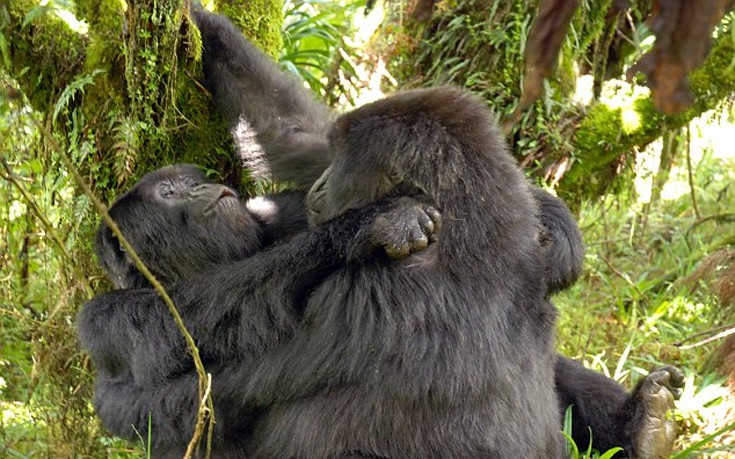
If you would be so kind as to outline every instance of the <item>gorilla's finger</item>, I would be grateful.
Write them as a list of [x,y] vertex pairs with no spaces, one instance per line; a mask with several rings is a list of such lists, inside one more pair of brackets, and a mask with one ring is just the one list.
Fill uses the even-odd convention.
[[436,242],[438,239],[442,224],[442,216],[440,212],[435,208],[431,206],[425,206],[424,210],[427,216],[431,219],[432,225],[429,234],[429,238],[431,242]]
[[399,243],[395,243],[386,245],[385,250],[386,254],[393,260],[401,260],[407,257],[410,253],[409,245],[406,243],[401,244]]

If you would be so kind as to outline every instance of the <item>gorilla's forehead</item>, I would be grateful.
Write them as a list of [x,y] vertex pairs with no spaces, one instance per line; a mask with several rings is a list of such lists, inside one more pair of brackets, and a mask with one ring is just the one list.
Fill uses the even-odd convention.
[[161,168],[147,174],[136,184],[135,188],[139,188],[149,186],[165,180],[177,180],[183,177],[193,177],[205,179],[204,175],[194,164],[176,164]]

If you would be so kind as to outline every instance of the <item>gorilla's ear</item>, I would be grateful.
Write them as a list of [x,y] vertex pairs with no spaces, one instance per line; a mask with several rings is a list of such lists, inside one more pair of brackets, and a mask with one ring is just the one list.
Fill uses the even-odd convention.
[[98,230],[95,237],[95,252],[102,266],[108,275],[108,277],[117,289],[126,289],[142,287],[146,285],[146,280],[138,271],[130,260],[122,246],[112,232],[106,225],[102,224]]
[[547,283],[550,294],[563,290],[572,285],[580,276],[584,259],[584,245],[580,231],[576,221],[566,205],[563,201],[535,186],[530,186],[537,204],[541,226],[540,231],[540,239],[546,251],[547,275]]

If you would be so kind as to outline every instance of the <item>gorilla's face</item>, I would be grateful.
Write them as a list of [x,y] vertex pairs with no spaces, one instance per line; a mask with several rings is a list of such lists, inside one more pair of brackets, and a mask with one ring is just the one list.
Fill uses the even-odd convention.
[[138,194],[148,201],[151,208],[158,207],[161,212],[169,212],[180,213],[190,225],[201,225],[205,227],[215,224],[224,224],[232,226],[234,231],[241,226],[250,224],[248,212],[240,202],[235,191],[225,186],[208,181],[200,171],[191,165],[177,165],[164,168],[147,175],[127,194]]
[[[390,164],[383,155],[364,153],[367,143],[361,145],[357,142],[350,143],[345,141],[341,126],[337,125],[330,136],[330,144],[336,155],[332,165],[326,169],[319,179],[314,183],[307,196],[308,219],[311,224],[320,224],[342,214],[350,209],[357,209],[378,201],[396,191],[401,182],[400,174],[396,173],[397,168]],[[366,135],[357,137],[363,139]]]
[[[110,215],[144,262],[159,280],[166,284],[171,284],[202,270],[212,264],[242,259],[260,249],[260,227],[232,190],[222,185],[211,183],[194,165],[175,165],[160,169],[146,175],[127,193],[118,199],[109,210]],[[103,225],[97,233],[96,250],[99,258],[118,288],[140,287],[146,285],[109,228]]]

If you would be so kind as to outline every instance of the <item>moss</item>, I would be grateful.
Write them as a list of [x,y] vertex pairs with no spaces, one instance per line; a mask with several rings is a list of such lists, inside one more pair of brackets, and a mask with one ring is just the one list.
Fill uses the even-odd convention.
[[733,93],[735,89],[735,49],[732,32],[728,30],[721,33],[705,61],[701,67],[692,73],[689,80],[691,89],[697,99],[692,110],[697,114],[715,107],[725,97]]
[[634,155],[628,154],[637,146],[645,145],[659,137],[664,129],[674,129],[682,126],[705,111],[716,108],[720,101],[735,90],[735,68],[732,64],[735,53],[731,32],[724,32],[720,37],[702,66],[690,75],[690,84],[697,101],[690,109],[678,115],[666,116],[656,111],[651,97],[641,91],[630,100],[618,97],[613,107],[603,101],[593,106],[582,121],[574,137],[575,161],[560,184],[563,194],[577,201],[585,197],[595,197],[605,192],[628,161],[634,161]]
[[573,196],[575,201],[588,197],[594,197],[604,193],[609,186],[613,184],[621,170],[627,170],[628,161],[635,161],[634,155],[628,153],[636,146],[645,144],[659,136],[666,118],[654,109],[652,101],[646,91],[633,91],[629,98],[619,93],[614,94],[614,103],[601,102],[591,107],[576,131],[573,139],[575,161],[562,180],[561,187],[565,196]]
[[33,10],[39,11],[38,1],[26,0],[0,0],[0,10],[6,10],[8,22],[0,30],[5,36],[10,54],[10,74],[19,84],[22,90],[28,97],[33,107],[42,112],[47,112],[62,89],[76,78],[83,65],[87,40],[84,35],[74,30],[56,15],[48,10],[44,13],[36,16],[27,24],[23,25],[29,12]]
[[271,0],[228,0],[218,2],[218,11],[231,19],[237,26],[243,30],[245,36],[268,54],[274,58],[278,56],[283,47],[281,28],[283,21],[283,2]]

